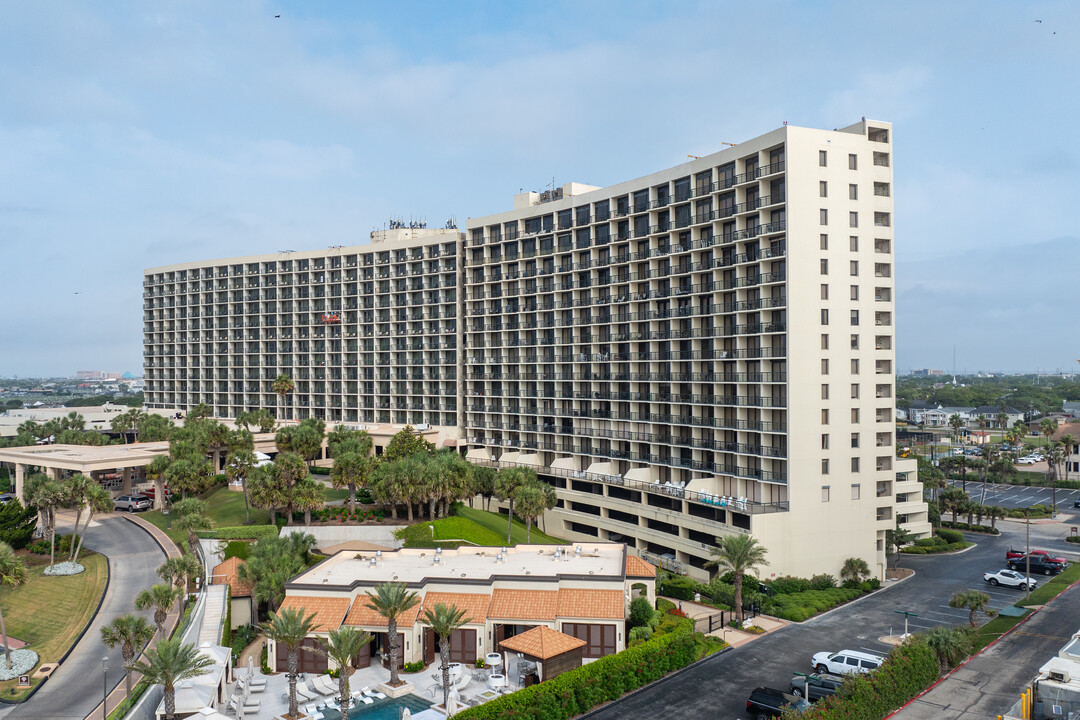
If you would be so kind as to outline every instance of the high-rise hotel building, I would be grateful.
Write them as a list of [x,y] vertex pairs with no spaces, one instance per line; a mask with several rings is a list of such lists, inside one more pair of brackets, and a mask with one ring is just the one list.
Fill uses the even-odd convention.
[[[468,221],[464,239],[393,240],[375,235],[371,246],[175,266],[147,271],[147,404],[158,408],[208,402],[220,413],[276,404],[270,385],[279,372],[295,373],[308,412],[330,420],[454,424],[461,429],[463,450],[473,462],[531,466],[558,490],[559,506],[547,517],[549,532],[571,538],[621,541],[668,567],[702,576],[717,535],[750,532],[768,548],[769,574],[837,573],[846,557],[861,557],[880,575],[885,565],[885,532],[900,523],[920,536],[930,532],[914,462],[895,458],[892,155],[891,125],[864,121],[834,132],[785,126],[760,137],[658,173],[604,188],[576,184],[515,197],[513,210]],[[340,323],[323,324],[319,314],[341,309]],[[291,276],[290,297],[282,297],[282,274]],[[448,347],[459,350],[447,366]]]

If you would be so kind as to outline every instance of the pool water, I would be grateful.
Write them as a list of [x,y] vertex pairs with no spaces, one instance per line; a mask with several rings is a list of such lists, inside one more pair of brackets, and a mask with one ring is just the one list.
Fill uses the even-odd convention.
[[[427,709],[431,707],[431,703],[413,695],[407,695],[400,698],[377,699],[372,705],[361,704],[357,707],[350,708],[348,716],[350,720],[361,718],[365,720],[400,720],[402,709],[407,708],[414,714]],[[333,710],[322,710],[327,720],[337,720],[341,715]]]

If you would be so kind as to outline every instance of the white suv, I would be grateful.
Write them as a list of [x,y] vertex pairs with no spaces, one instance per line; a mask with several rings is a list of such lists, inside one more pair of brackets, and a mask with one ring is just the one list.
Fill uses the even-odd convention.
[[823,652],[818,653],[813,656],[811,665],[817,673],[847,674],[856,673],[866,673],[877,669],[885,659],[884,657],[863,652],[850,650],[843,650],[835,653]]

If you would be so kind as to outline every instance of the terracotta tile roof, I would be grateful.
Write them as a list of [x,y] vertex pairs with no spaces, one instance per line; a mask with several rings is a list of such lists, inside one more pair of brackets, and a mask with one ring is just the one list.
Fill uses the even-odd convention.
[[581,589],[569,589],[565,588],[558,591],[557,615],[561,618],[624,619],[625,615],[625,596],[623,590]]
[[[365,592],[356,597],[343,624],[348,625],[370,627],[387,627],[388,620],[368,605],[368,597]],[[398,617],[397,623],[400,628],[414,625],[421,610],[421,602]]]
[[232,597],[247,597],[251,596],[251,586],[247,583],[240,583],[238,579],[238,570],[240,566],[246,564],[241,558],[233,557],[215,566],[212,572],[212,584],[226,584],[230,586]]
[[503,649],[522,653],[540,660],[546,660],[586,645],[585,641],[544,626],[538,626],[499,643],[499,646]]
[[642,577],[655,578],[657,570],[655,566],[634,555],[626,554],[626,571],[625,573],[627,577]]
[[324,632],[339,628],[349,608],[350,599],[346,597],[298,596],[287,596],[278,611],[288,609],[303,610],[306,616],[314,613],[315,617],[312,621],[314,632]]
[[507,589],[495,589],[492,594],[492,598],[487,617],[502,619],[540,620],[554,620],[557,612],[559,591]]
[[425,596],[423,602],[423,610],[433,610],[436,604],[453,605],[466,612],[466,622],[475,623],[482,623],[486,620],[492,596],[488,594],[470,593],[438,592],[428,592]]

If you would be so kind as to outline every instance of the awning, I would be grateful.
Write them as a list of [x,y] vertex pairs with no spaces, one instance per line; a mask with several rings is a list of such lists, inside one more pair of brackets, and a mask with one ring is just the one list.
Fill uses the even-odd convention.
[[518,459],[518,463],[524,465],[529,465],[538,467],[542,465],[539,455],[535,453],[522,453]]
[[558,458],[551,463],[551,467],[553,468],[576,471],[580,469],[578,463],[578,458],[572,456],[568,457],[562,457]]
[[517,463],[520,455],[519,451],[510,450],[503,453],[499,458],[499,462],[508,463]]
[[624,476],[625,480],[648,483],[657,483],[659,480],[659,472],[657,468],[651,467],[634,468],[626,472]]
[[598,461],[590,464],[586,472],[602,475],[613,475],[618,474],[613,467],[615,463],[603,461],[605,462]]
[[467,460],[490,460],[491,458],[490,453],[486,447],[475,447],[468,450],[466,457]]

